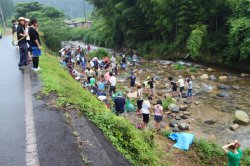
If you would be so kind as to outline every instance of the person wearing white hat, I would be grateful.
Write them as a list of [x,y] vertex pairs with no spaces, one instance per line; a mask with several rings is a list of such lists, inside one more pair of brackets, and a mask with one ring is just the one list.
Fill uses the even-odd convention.
[[18,43],[20,54],[20,61],[18,65],[20,66],[18,67],[21,67],[27,65],[28,63],[27,59],[28,55],[28,49],[26,41],[27,33],[25,31],[25,19],[24,17],[20,17],[19,19],[19,23],[17,27],[17,35]]

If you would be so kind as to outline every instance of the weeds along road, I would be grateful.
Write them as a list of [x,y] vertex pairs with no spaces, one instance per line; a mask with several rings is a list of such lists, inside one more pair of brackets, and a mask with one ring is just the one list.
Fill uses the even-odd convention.
[[[22,69],[18,68],[19,56],[18,48],[12,46],[11,42],[12,38],[11,36],[5,36],[0,41],[0,55],[2,60],[0,62],[0,123],[1,127],[0,132],[0,145],[1,149],[0,154],[0,165],[9,166],[81,166],[86,164],[83,160],[83,150],[79,149],[76,138],[72,135],[72,129],[66,122],[62,111],[51,108],[47,106],[46,100],[36,98],[37,94],[41,89],[41,84],[38,74],[31,71],[31,66],[28,66]],[[88,148],[88,156],[84,157],[94,159],[90,165],[104,165],[101,163],[108,163],[108,165],[115,165],[114,160],[112,157],[121,155],[107,142],[99,141],[104,138],[98,134],[94,135],[96,127],[86,122],[84,125],[89,125],[88,130],[84,134],[84,139],[95,140],[93,143],[93,147]],[[120,158],[122,165],[130,165],[121,156]],[[112,148],[103,148],[108,146]]]

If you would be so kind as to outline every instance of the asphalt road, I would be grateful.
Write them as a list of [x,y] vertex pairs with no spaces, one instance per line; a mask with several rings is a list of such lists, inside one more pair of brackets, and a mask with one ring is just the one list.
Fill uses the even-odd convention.
[[0,63],[0,127],[0,148],[1,146],[0,155],[0,165],[15,166],[21,166],[25,164],[25,122],[24,115],[25,111],[24,98],[24,70],[19,70],[18,65],[19,58],[17,52],[18,50],[12,46],[11,41],[11,37],[4,37],[0,41],[0,56],[1,60]]
[[18,49],[11,44],[11,36],[5,36],[0,42],[0,55],[2,60],[0,62],[0,142],[0,166],[23,166],[27,165],[38,166],[82,166],[84,164],[80,155],[81,153],[77,145],[76,140],[72,134],[71,128],[66,124],[62,114],[60,111],[52,111],[48,108],[42,107],[46,104],[42,101],[36,100],[35,94],[42,88],[38,78],[38,74],[31,71],[29,66],[22,69],[18,68],[19,56]]
[[[66,122],[63,111],[48,106],[48,99],[38,99],[37,96],[42,87],[38,73],[31,71],[31,65],[21,69],[18,67],[19,57],[19,53],[17,48],[12,46],[11,41],[11,36],[5,36],[0,41],[0,123],[0,166],[81,166],[85,165],[98,166],[125,165],[123,166],[131,165],[111,144],[103,135],[101,131],[84,117],[80,118],[74,118],[73,128],[79,131],[82,140],[88,140],[92,146],[84,146],[82,150],[78,146],[76,138],[72,134],[72,128]],[[90,163],[83,162],[83,156],[92,161]]]

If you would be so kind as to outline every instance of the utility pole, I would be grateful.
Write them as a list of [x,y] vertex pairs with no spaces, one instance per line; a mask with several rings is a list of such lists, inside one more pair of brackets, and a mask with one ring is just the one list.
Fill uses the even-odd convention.
[[4,17],[2,9],[2,6],[0,4],[0,12],[3,26],[4,30],[6,30],[6,26]]
[[86,18],[86,7],[85,0],[83,0],[84,10],[85,23],[87,21]]
[[71,20],[73,20],[73,13],[72,4],[71,7]]

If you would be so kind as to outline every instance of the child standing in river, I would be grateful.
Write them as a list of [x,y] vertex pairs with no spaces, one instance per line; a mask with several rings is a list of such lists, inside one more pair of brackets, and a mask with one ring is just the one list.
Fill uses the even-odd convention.
[[193,89],[193,83],[191,79],[192,78],[188,78],[187,80],[188,90],[187,96],[188,98],[192,98],[193,94],[192,95]]

